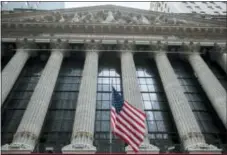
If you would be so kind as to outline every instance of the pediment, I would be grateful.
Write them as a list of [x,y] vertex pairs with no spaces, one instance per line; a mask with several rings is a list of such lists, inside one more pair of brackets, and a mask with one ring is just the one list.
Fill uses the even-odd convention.
[[20,22],[48,23],[51,22],[63,23],[94,24],[105,24],[128,25],[173,25],[177,26],[182,25],[203,26],[207,26],[218,25],[217,22],[209,20],[199,19],[198,15],[193,17],[193,15],[171,14],[165,13],[154,12],[150,11],[118,6],[110,5],[105,5],[103,6],[83,7],[79,8],[55,10],[47,12],[44,12],[38,15],[30,13],[32,15],[27,14],[26,16],[22,16],[15,18],[4,18],[3,16],[3,21]]

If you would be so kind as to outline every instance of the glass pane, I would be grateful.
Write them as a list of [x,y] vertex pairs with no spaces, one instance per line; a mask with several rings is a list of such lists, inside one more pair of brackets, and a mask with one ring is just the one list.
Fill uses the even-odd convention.
[[151,132],[156,132],[157,131],[157,127],[155,121],[147,121],[148,125],[148,131]]
[[146,114],[146,119],[149,120],[154,120],[154,116],[153,113],[155,113],[151,111],[147,111]]
[[146,110],[149,110],[153,107],[151,107],[151,102],[147,101],[145,101],[143,102]]

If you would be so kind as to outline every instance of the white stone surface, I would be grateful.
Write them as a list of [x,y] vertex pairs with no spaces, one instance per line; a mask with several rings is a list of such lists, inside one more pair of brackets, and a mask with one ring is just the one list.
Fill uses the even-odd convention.
[[188,56],[188,60],[190,63],[195,73],[197,74],[199,82],[207,95],[218,115],[222,121],[226,128],[227,128],[227,115],[226,111],[227,111],[226,105],[227,101],[227,94],[225,90],[218,80],[201,57],[200,55],[196,53],[193,53]]
[[190,106],[182,88],[167,57],[165,52],[159,52],[154,54],[154,58],[156,63],[163,86],[170,106],[171,111],[173,115],[175,122],[181,141],[183,144],[185,150],[189,152],[197,151],[198,152],[210,152],[211,150],[214,152],[220,152],[221,150],[216,148],[215,146],[209,145],[205,143],[204,137],[201,132],[200,128]]
[[2,72],[2,94],[1,92],[2,98],[1,105],[3,105],[3,104],[17,79],[25,64],[29,58],[31,53],[30,54],[29,50],[23,49],[17,49],[16,53],[15,54],[8,63],[5,67]]
[[[133,53],[130,51],[123,51],[121,54],[121,64],[122,78],[124,97],[124,99],[130,103],[130,104],[143,111],[144,111],[144,108],[141,96],[140,90],[137,79],[136,70],[133,58]],[[157,153],[159,152],[159,148],[151,144],[149,144],[149,140],[147,136],[148,135],[147,126],[146,129],[144,141],[141,145],[139,151],[140,153],[144,153],[148,152]],[[127,153],[132,153],[132,150],[130,146],[126,148]]]
[[94,127],[95,123],[96,100],[97,81],[98,65],[98,52],[94,50],[91,49],[91,51],[87,51],[86,54],[86,58],[84,66],[82,78],[80,88],[78,99],[77,107],[74,121],[72,139],[70,144],[62,148],[62,152],[65,153],[79,153],[77,154],[86,153],[95,153],[97,148],[93,146]]
[[[53,50],[49,59],[36,86],[33,94],[32,95],[27,108],[23,116],[20,124],[15,134],[12,142],[8,147],[8,152],[12,152],[12,150],[26,150],[31,152],[33,151],[36,144],[42,128],[43,124],[49,105],[52,95],[56,82],[59,72],[63,58],[63,54],[62,51],[58,50]],[[7,147],[2,147],[5,148]]]

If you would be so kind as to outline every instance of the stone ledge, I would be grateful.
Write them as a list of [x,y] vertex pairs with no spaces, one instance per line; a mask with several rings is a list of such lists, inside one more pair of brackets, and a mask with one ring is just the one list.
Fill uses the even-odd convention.
[[25,144],[16,143],[12,143],[14,144],[6,144],[1,147],[1,149],[2,153],[13,154],[30,154],[33,150],[34,149],[30,146]]
[[62,148],[62,153],[65,154],[73,154],[71,153],[76,154],[95,154],[97,150],[95,149],[97,148],[91,145],[83,144],[70,144],[65,146]]
[[[142,143],[139,148],[139,153],[146,154],[159,154],[160,149],[157,147],[151,144]],[[125,149],[128,155],[129,154],[135,154],[135,153],[130,146],[127,146]]]

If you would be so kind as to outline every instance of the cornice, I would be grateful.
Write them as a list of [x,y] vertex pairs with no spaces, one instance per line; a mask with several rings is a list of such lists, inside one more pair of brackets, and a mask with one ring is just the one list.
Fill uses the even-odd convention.
[[39,33],[48,33],[52,34],[59,33],[73,33],[106,34],[126,34],[131,35],[135,34],[140,35],[145,35],[154,34],[170,36],[176,36],[185,38],[192,37],[196,38],[197,37],[212,38],[215,36],[222,37],[226,37],[227,33],[227,28],[218,26],[194,26],[188,25],[182,26],[160,25],[132,25],[110,24],[86,24],[64,23],[40,23],[12,22],[2,22],[2,32],[8,34],[8,33],[19,32],[28,33],[31,35]]
[[[69,44],[85,44],[89,43],[89,40],[95,40],[97,43],[97,40],[102,41],[102,44],[115,45],[124,43],[126,40],[128,43],[132,43],[135,45],[145,45],[150,46],[155,45],[155,47],[163,47],[161,46],[156,46],[159,45],[166,45],[167,42],[169,47],[170,46],[179,46],[186,45],[185,48],[189,46],[192,43],[191,40],[171,39],[170,37],[169,39],[163,38],[164,39],[156,38],[151,37],[153,36],[146,37],[148,36],[139,36],[138,40],[135,36],[125,36],[125,37],[121,35],[117,36],[118,35],[113,36],[107,35],[83,35],[79,34],[74,37],[69,38],[70,37],[64,36],[60,36],[40,37],[26,37],[26,39],[23,36],[19,37],[12,37],[10,38],[2,37],[2,42],[5,43],[17,43],[17,42],[20,37],[20,40],[27,40],[27,42],[42,43],[51,43],[53,39],[57,40],[55,39],[61,38],[61,40],[67,40],[68,45]],[[200,46],[209,47],[213,47],[215,44],[219,46],[226,47],[226,40],[206,40],[203,39],[199,40],[193,40],[193,45],[200,44]]]

